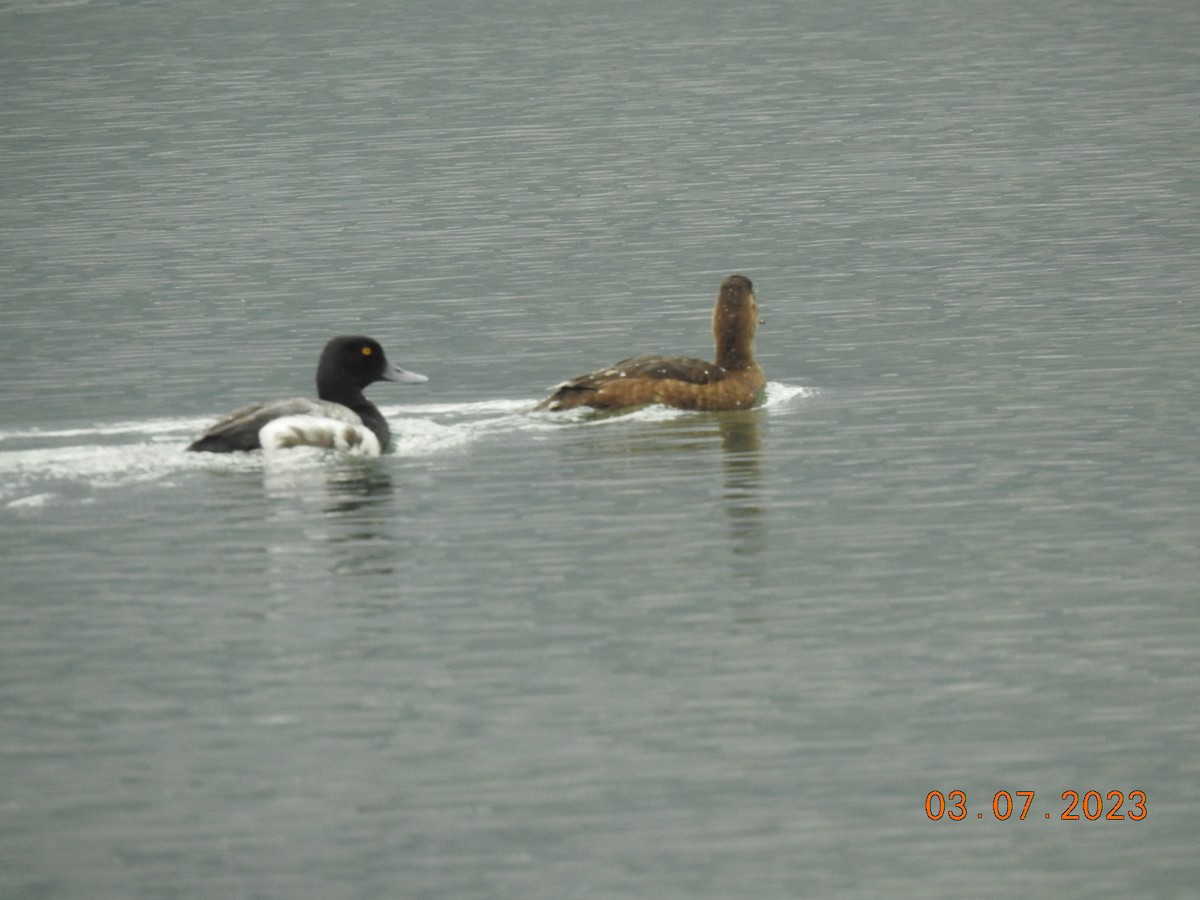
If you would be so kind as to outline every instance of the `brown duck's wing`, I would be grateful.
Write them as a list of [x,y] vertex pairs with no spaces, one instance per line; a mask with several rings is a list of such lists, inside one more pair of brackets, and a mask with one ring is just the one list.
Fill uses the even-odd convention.
[[707,384],[722,380],[728,376],[726,370],[714,364],[699,359],[656,355],[644,355],[620,361],[609,367],[568,381],[564,386],[593,387],[616,379],[631,378],[669,379],[695,384]]
[[[699,385],[705,385],[724,380],[729,375],[725,369],[699,359],[650,355],[645,355],[622,360],[609,367],[570,379],[557,386],[549,397],[536,406],[536,410],[562,410],[584,405],[617,406],[648,402],[648,399],[634,399],[626,390],[613,391],[620,386],[641,384],[643,393],[647,384],[659,381],[676,381]],[[607,399],[601,402],[598,395],[606,388]]]

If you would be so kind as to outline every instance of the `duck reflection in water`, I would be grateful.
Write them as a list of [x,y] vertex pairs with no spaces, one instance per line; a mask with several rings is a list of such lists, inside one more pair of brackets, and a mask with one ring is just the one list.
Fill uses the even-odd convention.
[[[313,466],[267,465],[264,470],[264,487],[281,520],[305,522],[307,537],[326,546],[327,550],[312,555],[335,573],[348,572],[356,574],[394,575],[397,563],[398,527],[390,508],[394,498],[392,477],[387,467],[377,458],[347,457],[336,465],[321,465],[321,490],[314,490]],[[298,516],[295,506],[298,502],[306,507]]]
[[[766,549],[766,505],[763,497],[761,467],[761,427],[766,413],[761,408],[684,417],[658,422],[630,422],[629,428],[607,427],[579,431],[577,440],[565,448],[571,464],[576,456],[592,467],[598,457],[661,458],[671,479],[683,474],[687,478],[708,477],[714,467],[696,462],[697,454],[703,454],[706,460],[716,447],[720,447],[722,486],[719,494],[721,507],[728,523],[729,544],[737,575],[753,573],[756,557]],[[601,412],[584,421],[593,422],[615,419],[612,412]],[[654,482],[656,468],[651,465],[639,477]]]
[[765,506],[762,493],[760,410],[721,413],[715,417],[720,430],[724,476],[723,507],[729,523],[732,553],[735,557],[735,574],[746,574],[752,571],[752,566],[739,567],[737,560],[747,563],[766,549]]

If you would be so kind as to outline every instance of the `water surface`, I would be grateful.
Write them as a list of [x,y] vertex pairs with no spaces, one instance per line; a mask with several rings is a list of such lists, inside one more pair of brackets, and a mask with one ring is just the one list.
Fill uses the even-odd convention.
[[[0,4],[0,887],[3,897],[535,897],[1192,896],[1196,893],[1200,479],[1197,451],[1200,16],[1190,3],[630,4],[396,4],[17,2]],[[428,386],[369,388],[397,432],[396,452],[377,460],[183,454],[188,438],[215,416],[244,402],[308,392],[323,341],[343,332],[374,334],[397,363],[431,376]],[[735,270],[753,277],[765,319],[757,343],[771,385],[762,408],[729,415],[648,409],[615,418],[531,413],[556,380],[643,351],[708,355],[710,309],[720,279]],[[1147,793],[1146,819],[1062,821],[1066,790]],[[968,818],[930,822],[924,799],[931,790],[967,792]],[[997,822],[990,803],[997,790],[1037,792],[1030,817]]]

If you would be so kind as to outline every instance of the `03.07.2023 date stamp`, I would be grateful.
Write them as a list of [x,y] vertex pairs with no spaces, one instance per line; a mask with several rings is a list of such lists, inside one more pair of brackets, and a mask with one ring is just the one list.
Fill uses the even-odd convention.
[[[1147,796],[1143,790],[1127,791],[1111,790],[1106,793],[1090,789],[1082,794],[1075,790],[1068,790],[1061,793],[1062,805],[1054,807],[1060,821],[1143,821],[1148,817]],[[932,822],[944,819],[957,822],[973,818],[977,820],[985,820],[985,812],[975,812],[969,805],[966,791],[957,788],[946,793],[935,789],[926,794],[925,813]],[[1013,791],[1001,790],[992,794],[989,819],[1006,821],[1014,817],[1023,822],[1033,813],[1035,791]],[[1052,819],[1054,813],[1047,811],[1041,816],[1046,820]]]

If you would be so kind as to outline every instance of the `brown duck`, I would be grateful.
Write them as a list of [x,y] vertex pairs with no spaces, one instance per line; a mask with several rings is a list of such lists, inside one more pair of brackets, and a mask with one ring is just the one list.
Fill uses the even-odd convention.
[[625,359],[607,368],[573,378],[558,385],[550,396],[534,409],[546,411],[557,411],[583,406],[604,409],[612,409],[656,403],[689,410],[717,411],[747,409],[758,401],[765,387],[765,376],[754,356],[754,338],[759,320],[757,301],[749,277],[734,274],[725,279],[721,285],[712,318],[716,349],[715,364],[694,358],[647,355]]

